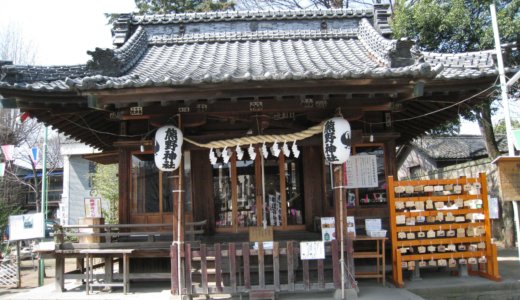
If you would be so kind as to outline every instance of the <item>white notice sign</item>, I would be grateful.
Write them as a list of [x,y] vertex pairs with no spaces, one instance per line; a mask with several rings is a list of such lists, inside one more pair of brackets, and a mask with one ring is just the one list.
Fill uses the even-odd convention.
[[302,260],[321,259],[325,259],[325,253],[324,242],[322,241],[308,241],[306,242],[300,242],[300,255]]
[[14,215],[9,217],[9,236],[10,240],[20,240],[40,238],[44,238],[44,224],[43,213],[34,213],[36,214]]
[[344,178],[346,178],[346,188],[361,188],[378,187],[377,159],[377,155],[356,155],[351,157],[346,163],[345,174]]
[[492,219],[499,219],[499,215],[498,198],[496,197],[490,197],[488,196],[489,218]]

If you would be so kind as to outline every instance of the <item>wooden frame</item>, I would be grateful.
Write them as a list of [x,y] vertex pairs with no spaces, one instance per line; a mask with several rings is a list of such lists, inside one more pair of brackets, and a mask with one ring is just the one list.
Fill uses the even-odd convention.
[[[157,171],[158,177],[158,206],[159,211],[155,212],[139,212],[138,207],[139,195],[133,195],[132,193],[135,183],[132,174],[132,157],[136,155],[153,155],[153,151],[149,150],[142,151],[129,151],[129,180],[129,200],[130,204],[129,215],[129,224],[144,224],[167,223],[172,223],[173,211],[168,212],[164,212],[163,185],[166,176],[165,173],[159,170]],[[174,186],[174,179],[171,177],[171,185]],[[173,202],[172,205],[176,205]]]
[[[236,186],[237,186],[237,164],[236,153],[233,154],[230,160],[231,186],[232,216],[232,225],[228,227],[216,227],[215,232],[248,232],[249,226],[238,227],[238,198]],[[281,206],[281,212],[282,226],[273,226],[274,229],[279,230],[305,230],[305,224],[297,225],[287,225],[287,198],[285,192],[286,187],[285,178],[285,158],[282,152],[277,159],[279,174],[279,182]],[[257,222],[256,226],[260,226],[263,219],[263,202],[264,196],[262,193],[262,176],[261,153],[258,147],[255,148],[257,154],[254,163],[255,174],[256,206],[256,218]]]
[[[394,181],[393,176],[388,176],[388,187],[387,191],[389,203],[392,246],[393,270],[393,279],[396,286],[400,287],[404,286],[402,271],[403,264],[412,261],[435,260],[439,259],[474,258],[486,257],[486,261],[477,263],[477,271],[472,272],[468,263],[469,272],[474,275],[479,275],[498,282],[501,278],[498,272],[496,245],[491,243],[491,230],[487,194],[487,182],[485,173],[480,173],[478,178],[443,179]],[[410,223],[404,226],[397,226],[397,215],[403,218],[421,216],[436,216],[441,212],[449,212],[457,216],[464,216],[475,213],[484,215],[484,220],[479,222],[479,226],[483,226],[485,230],[484,236],[466,236],[466,230],[476,224],[475,222],[468,223],[467,218],[462,222],[449,221],[440,223],[436,222],[428,224],[414,224]],[[462,208],[446,210],[440,210],[434,209],[409,212],[402,211],[396,206],[396,202],[423,202],[432,201],[433,208],[435,203],[446,203],[456,199],[462,201],[481,199],[482,203],[482,208]],[[480,193],[476,195],[469,194],[469,190],[462,189],[460,193],[454,192],[449,195],[434,195],[431,191],[421,192],[427,195],[416,196],[412,193],[400,198],[401,193],[396,193],[396,188],[428,186],[452,186],[465,184],[480,185]],[[477,243],[485,243],[485,249],[480,248],[474,249],[459,249],[454,252],[447,251],[443,252],[437,251],[430,253],[425,252],[420,254],[401,254],[401,248],[421,246],[451,244],[455,245]],[[464,231],[464,235],[441,238],[429,237],[414,238],[409,240],[398,240],[398,232],[413,233],[434,230],[444,231],[460,228]]]

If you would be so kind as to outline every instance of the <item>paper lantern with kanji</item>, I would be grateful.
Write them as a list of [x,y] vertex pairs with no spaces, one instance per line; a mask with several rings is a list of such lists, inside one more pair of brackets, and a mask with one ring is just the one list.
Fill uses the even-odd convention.
[[348,121],[340,117],[336,117],[326,121],[323,126],[323,144],[324,156],[327,161],[332,164],[340,164],[344,163],[349,159],[351,150],[351,128]]
[[158,169],[168,172],[176,170],[179,166],[181,161],[181,150],[183,142],[183,135],[180,129],[172,125],[167,125],[169,126],[164,126],[158,129],[155,135],[155,144],[154,151],[155,163]]

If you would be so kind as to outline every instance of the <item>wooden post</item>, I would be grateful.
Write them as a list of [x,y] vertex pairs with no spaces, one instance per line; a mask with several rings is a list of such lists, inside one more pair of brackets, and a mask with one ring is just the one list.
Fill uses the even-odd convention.
[[192,277],[191,268],[192,270],[191,263],[191,253],[192,255],[191,249],[191,245],[190,243],[186,243],[184,249],[185,247],[184,256],[184,262],[185,266],[184,270],[185,276],[184,275],[185,281],[185,288],[186,294],[190,295],[193,293],[192,284]]
[[294,259],[293,261],[294,256],[294,252],[293,241],[287,241],[287,251],[286,249],[287,257],[287,263],[288,283],[289,291],[293,292],[295,290],[295,286],[294,265]]
[[279,242],[273,242],[273,267],[274,285],[275,291],[280,291],[280,271],[279,252]]
[[[387,183],[388,188],[387,189],[387,195],[389,211],[389,217],[390,221],[389,231],[391,238],[392,249],[397,249],[397,229],[395,225],[396,223],[395,219],[396,217],[395,205],[394,182],[394,176],[388,176]],[[396,251],[392,251],[392,260],[393,266],[392,271],[394,283],[397,285],[397,276],[400,271],[401,266],[397,264],[397,260]]]
[[250,265],[250,253],[249,244],[248,242],[244,242],[243,244],[242,242],[242,251],[244,270],[244,280],[245,288],[249,290],[250,288],[251,290],[251,286]]
[[215,273],[216,287],[218,292],[222,292],[223,291],[222,282],[222,274],[221,255],[221,245],[222,244],[218,243],[214,245],[215,253]]
[[200,258],[201,266],[202,288],[203,294],[207,294],[209,293],[208,286],[208,282],[207,261],[207,249],[206,244],[201,244],[200,247]]
[[324,271],[324,261],[323,259],[319,259],[317,262],[318,274],[318,286],[320,289],[324,289],[325,288]]
[[[20,266],[21,268],[20,261],[21,261],[20,256],[20,240],[16,241],[16,245],[17,261],[17,288],[20,288],[21,286],[21,281]],[[44,269],[44,265],[43,263],[43,267]],[[43,277],[42,280],[43,282]]]
[[265,287],[265,272],[264,255],[263,242],[258,242],[258,260],[259,280],[259,284],[261,289],[264,289]]
[[233,292],[237,292],[237,288],[236,267],[236,259],[235,261],[236,255],[236,248],[234,243],[229,243],[229,248],[228,255],[230,270],[230,283],[232,291]]
[[65,291],[64,286],[64,279],[65,263],[65,259],[63,255],[61,254],[56,254],[55,261],[55,291],[60,292],[61,292]]
[[178,262],[177,257],[178,253],[177,244],[172,244],[170,248],[171,271],[171,294],[178,294],[179,290],[179,283],[178,279],[180,275],[178,272],[177,264]]
[[309,260],[304,260],[302,261],[303,267],[303,275],[304,287],[306,291],[309,291],[310,289],[310,283],[309,264]]
[[338,241],[336,240],[332,240],[331,243],[332,253],[333,269],[333,280],[335,289],[339,289],[341,285],[340,274],[340,269],[337,263],[335,263],[339,261],[338,254],[339,254],[338,245]]

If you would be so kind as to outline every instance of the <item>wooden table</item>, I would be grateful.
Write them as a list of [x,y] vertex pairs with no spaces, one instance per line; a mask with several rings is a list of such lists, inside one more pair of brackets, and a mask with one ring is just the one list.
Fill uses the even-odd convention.
[[388,238],[386,237],[372,237],[361,235],[357,235],[353,240],[353,242],[362,241],[374,241],[376,244],[376,251],[363,251],[357,252],[355,249],[356,247],[354,246],[354,251],[353,258],[356,259],[368,258],[372,258],[376,259],[376,272],[356,272],[355,275],[356,278],[377,278],[378,282],[382,281],[384,287],[386,283],[385,278],[385,243]]
[[[119,286],[123,287],[124,294],[127,294],[129,287],[129,255],[133,253],[134,249],[87,249],[79,251],[81,254],[85,254],[86,262],[86,293],[87,295],[92,292],[92,288],[96,286]],[[123,282],[121,283],[103,282],[105,283],[94,283],[94,274],[93,269],[94,263],[93,261],[94,257],[105,257],[107,256],[111,257],[114,256],[122,256],[123,260]],[[110,258],[110,264],[112,261]]]

